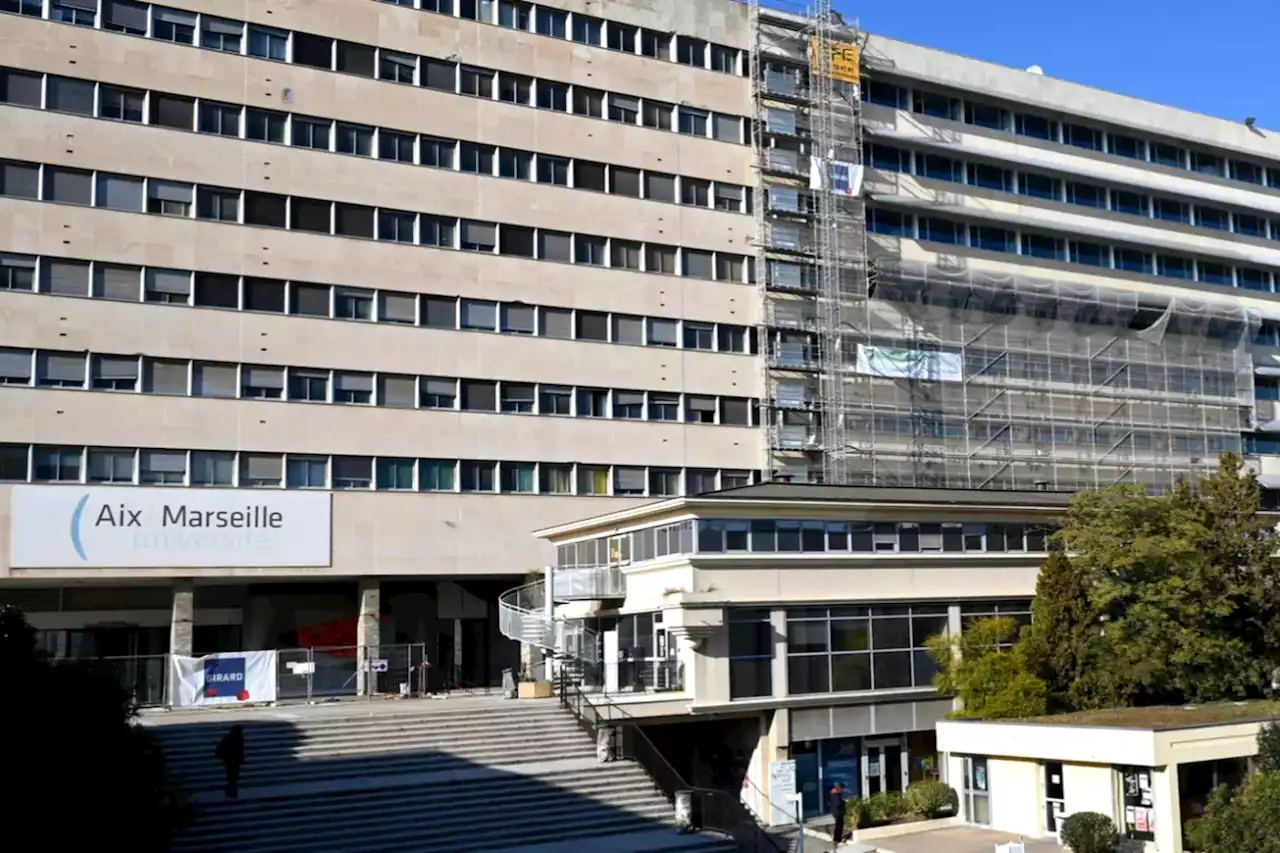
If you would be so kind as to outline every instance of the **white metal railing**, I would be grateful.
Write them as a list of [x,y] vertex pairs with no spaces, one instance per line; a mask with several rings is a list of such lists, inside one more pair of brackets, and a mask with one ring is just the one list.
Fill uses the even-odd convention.
[[499,629],[502,634],[523,644],[549,651],[555,654],[592,664],[599,663],[598,634],[586,626],[582,620],[548,620],[546,612],[546,580],[539,581],[509,590],[499,597]]
[[558,601],[568,601],[624,598],[626,590],[625,578],[619,566],[603,566],[599,567],[567,568],[556,568],[553,577],[554,598]]

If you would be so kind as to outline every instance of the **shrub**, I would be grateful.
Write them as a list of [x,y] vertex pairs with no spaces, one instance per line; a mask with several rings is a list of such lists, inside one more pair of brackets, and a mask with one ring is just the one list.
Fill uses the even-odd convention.
[[1061,832],[1062,841],[1075,853],[1112,853],[1114,846],[1119,842],[1119,836],[1110,817],[1097,812],[1079,812],[1070,815],[1062,821]]
[[881,792],[872,796],[868,801],[874,822],[881,823],[889,823],[904,817],[908,811],[902,794],[897,792]]
[[846,823],[848,829],[867,828],[876,822],[869,800],[862,798],[854,798],[847,801],[846,810]]
[[911,784],[907,789],[904,796],[905,804],[909,811],[926,819],[935,819],[955,812],[958,800],[954,790],[946,784],[937,780],[923,780]]

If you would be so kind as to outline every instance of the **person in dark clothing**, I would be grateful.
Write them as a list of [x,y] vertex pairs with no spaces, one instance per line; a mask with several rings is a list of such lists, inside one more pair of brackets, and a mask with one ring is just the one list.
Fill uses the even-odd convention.
[[238,799],[240,771],[245,761],[245,745],[243,727],[239,724],[235,724],[219,743],[216,750],[215,757],[223,763],[226,776],[226,796],[231,799]]
[[841,844],[844,839],[845,817],[845,804],[844,789],[842,783],[836,782],[830,793],[830,799],[829,812],[834,821],[832,830],[833,850]]

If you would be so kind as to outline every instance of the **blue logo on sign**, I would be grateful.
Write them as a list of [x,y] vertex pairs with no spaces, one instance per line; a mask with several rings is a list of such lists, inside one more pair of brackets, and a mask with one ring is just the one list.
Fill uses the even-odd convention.
[[73,510],[70,523],[70,534],[71,542],[80,559],[87,562],[88,559],[82,543],[80,529],[82,516],[86,505],[89,499],[89,494],[85,493],[80,499]]
[[246,676],[245,661],[243,657],[205,659],[204,663],[204,696],[213,698],[220,697],[238,698],[238,694],[245,689]]

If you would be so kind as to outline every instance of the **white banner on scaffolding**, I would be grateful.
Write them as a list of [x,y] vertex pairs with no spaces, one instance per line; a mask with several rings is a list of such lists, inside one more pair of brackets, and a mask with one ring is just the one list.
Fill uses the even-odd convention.
[[[818,190],[826,189],[835,194],[845,196],[860,196],[862,191],[864,168],[861,164],[810,157],[810,189]],[[825,187],[823,182],[824,162],[826,177]]]
[[937,381],[963,381],[963,358],[960,354],[931,351],[925,351],[858,344],[855,371],[861,374],[886,378]]
[[214,654],[200,657],[170,656],[171,664],[172,703],[176,706],[201,706],[234,704],[246,702],[275,702],[277,695],[276,686],[277,652],[272,650]]

